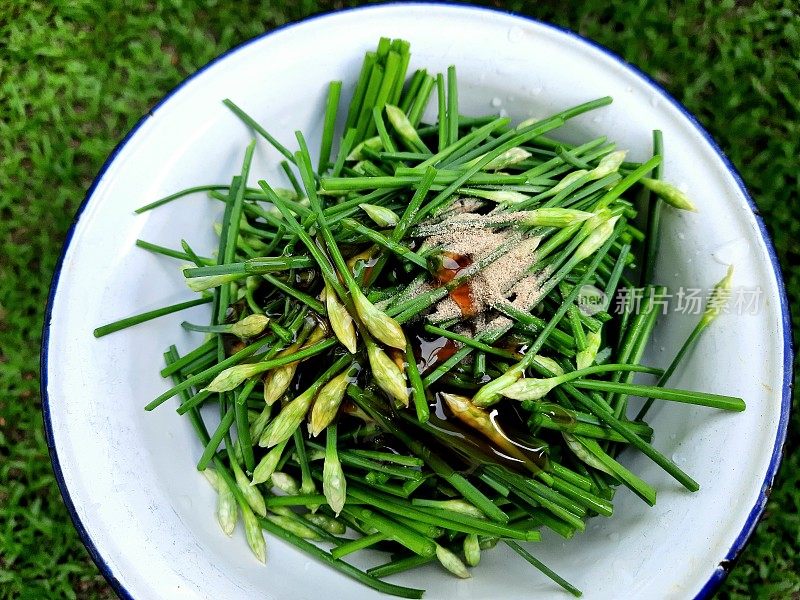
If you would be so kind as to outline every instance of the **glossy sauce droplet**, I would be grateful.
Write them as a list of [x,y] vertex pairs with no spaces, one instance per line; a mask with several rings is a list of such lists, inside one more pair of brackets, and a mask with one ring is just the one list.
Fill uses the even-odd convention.
[[434,274],[435,277],[440,284],[446,284],[450,282],[464,270],[472,264],[472,259],[468,256],[452,252],[444,251],[439,254],[438,258],[439,265]]
[[[473,263],[472,257],[465,255],[445,251],[440,254],[438,258],[438,267],[433,275],[440,284],[448,284]],[[476,308],[472,296],[472,290],[468,281],[450,290],[449,295],[459,308],[463,316],[468,318],[476,315]]]
[[417,365],[418,369],[421,374],[425,373],[436,365],[447,360],[457,351],[457,347],[454,341],[443,337],[438,337],[432,340],[417,336],[415,346],[415,355],[417,359]]

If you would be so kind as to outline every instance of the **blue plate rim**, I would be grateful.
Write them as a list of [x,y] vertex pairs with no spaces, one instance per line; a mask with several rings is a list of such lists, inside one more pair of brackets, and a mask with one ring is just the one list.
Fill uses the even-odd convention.
[[600,44],[569,29],[512,11],[452,2],[386,2],[340,10],[321,12],[291,23],[284,24],[240,44],[221,54],[178,83],[139,120],[115,147],[101,167],[77,210],[69,227],[52,278],[44,317],[40,358],[40,391],[45,434],[56,481],[68,512],[82,542],[100,571],[120,598],[134,600],[132,596],[113,573],[94,543],[79,516],[64,479],[55,443],[50,414],[48,387],[48,351],[53,304],[57,290],[65,255],[69,248],[77,224],[103,177],[118,155],[146,121],[164,104],[188,83],[217,63],[252,44],[281,31],[340,13],[380,9],[386,6],[444,6],[513,16],[562,33],[601,52],[635,74],[649,84],[666,100],[685,116],[719,157],[739,188],[753,213],[770,258],[780,298],[784,343],[784,370],[781,411],[775,443],[760,494],[743,527],[727,554],[695,597],[699,600],[711,597],[724,580],[733,564],[745,546],[763,515],[771,488],[783,456],[791,406],[793,347],[791,319],[787,295],[780,264],[772,241],[765,224],[739,173],[714,139],[691,113],[656,81],[638,67]]

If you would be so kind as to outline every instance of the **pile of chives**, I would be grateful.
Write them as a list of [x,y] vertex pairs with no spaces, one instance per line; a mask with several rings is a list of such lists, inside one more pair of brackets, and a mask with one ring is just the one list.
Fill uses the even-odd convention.
[[[217,249],[204,258],[182,239],[178,250],[139,240],[140,248],[181,261],[187,285],[200,297],[98,327],[96,337],[204,303],[212,305],[210,323],[182,323],[183,328],[205,334],[204,341],[181,357],[174,345],[166,350],[163,375],[174,385],[146,406],[151,411],[173,397],[196,431],[204,448],[196,465],[218,492],[217,519],[227,535],[241,522],[255,557],[266,560],[264,530],[375,590],[402,597],[419,599],[424,591],[391,584],[384,578],[435,561],[458,577],[468,577],[484,552],[501,541],[559,586],[578,597],[580,591],[541,562],[523,544],[540,541],[542,528],[571,539],[592,516],[612,516],[614,492],[621,484],[652,506],[657,491],[615,458],[628,446],[645,454],[691,492],[699,484],[652,445],[654,431],[644,419],[653,401],[672,401],[734,411],[746,408],[740,398],[664,387],[684,357],[725,305],[731,284],[732,270],[717,284],[699,323],[665,370],[640,364],[667,289],[653,281],[661,210],[695,210],[686,196],[662,179],[663,139],[654,131],[652,158],[632,163],[603,136],[573,146],[550,136],[572,118],[611,103],[604,97],[516,127],[506,117],[460,115],[455,66],[438,75],[419,68],[409,76],[409,43],[385,38],[366,55],[347,110],[341,111],[342,82],[329,83],[319,155],[312,158],[304,135],[297,131],[295,151],[282,143],[230,99],[224,104],[281,154],[288,187],[250,177],[256,139],[245,149],[242,167],[229,184],[199,185],[142,206],[140,213],[196,192],[206,192],[224,208]],[[524,310],[510,301],[496,302],[481,316],[494,325],[465,332],[474,314],[434,323],[429,318],[436,303],[462,289],[506,251],[534,235],[540,242],[528,272],[540,276],[541,296]],[[444,280],[437,276],[444,249],[419,244],[419,231],[448,217],[465,197],[474,216],[492,214],[492,227],[507,230],[509,243]],[[346,556],[367,548],[387,553],[385,561],[363,572],[349,563]],[[642,306],[627,305],[619,314],[609,303],[620,291],[630,293],[643,285]],[[602,292],[605,303],[588,312],[579,300],[589,285]],[[216,404],[220,422],[209,431],[200,408]],[[421,359],[421,347],[428,342],[449,351]],[[631,396],[648,400],[633,419],[627,403]],[[644,231],[632,224],[641,206],[648,215]],[[435,122],[422,121],[435,90]],[[649,385],[632,382],[636,373],[655,378]]]

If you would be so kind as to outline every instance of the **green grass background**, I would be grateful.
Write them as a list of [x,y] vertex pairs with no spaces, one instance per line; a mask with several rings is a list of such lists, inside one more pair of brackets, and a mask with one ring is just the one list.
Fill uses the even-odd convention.
[[[0,598],[109,598],[113,595],[79,541],[54,482],[43,434],[38,385],[38,351],[47,290],[65,232],[79,203],[106,156],[139,117],[186,76],[232,46],[279,25],[319,11],[359,4],[355,2],[182,0],[139,2],[96,0],[3,0],[0,4],[0,450]],[[794,1],[620,2],[613,9],[603,0],[557,1],[492,3],[565,26],[602,43],[652,75],[701,120],[740,170],[773,235],[793,306],[800,297],[798,175],[800,84],[800,18]],[[800,467],[795,450],[800,430],[794,413],[786,456],[763,521],[719,595],[726,598],[800,598]]]

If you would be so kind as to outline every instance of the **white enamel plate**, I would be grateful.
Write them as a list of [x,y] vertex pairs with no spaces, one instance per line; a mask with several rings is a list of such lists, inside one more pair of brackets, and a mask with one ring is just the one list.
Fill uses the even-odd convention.
[[[475,115],[503,111],[516,120],[546,115],[600,96],[613,95],[613,105],[578,118],[560,133],[567,139],[607,134],[636,161],[649,157],[652,129],[663,129],[666,149],[665,177],[685,188],[701,209],[698,214],[665,211],[657,280],[675,290],[682,287],[706,289],[723,276],[727,262],[736,263],[735,287],[756,292],[757,307],[722,315],[672,382],[672,386],[744,397],[749,408],[741,415],[676,404],[660,406],[653,414],[657,447],[701,483],[701,491],[691,495],[642,455],[626,451],[622,460],[658,489],[658,504],[651,509],[622,487],[616,496],[614,517],[592,519],[585,533],[568,542],[549,534],[531,548],[535,555],[585,592],[585,598],[691,598],[712,591],[756,524],[778,464],[788,418],[791,353],[788,312],[777,262],[764,228],[735,171],[691,115],[642,74],[607,51],[574,34],[526,18],[465,6],[392,4],[332,14],[280,29],[237,48],[184,82],[135,127],[106,162],[76,217],[52,286],[42,356],[44,413],[56,476],[76,526],[97,564],[123,598],[270,598],[372,598],[379,595],[269,536],[267,565],[253,559],[239,524],[232,540],[221,532],[214,517],[214,492],[194,466],[202,450],[187,420],[176,415],[174,400],[147,414],[142,407],[169,385],[159,376],[164,348],[175,341],[183,352],[197,344],[200,334],[181,333],[181,319],[202,320],[209,308],[202,306],[96,340],[92,328],[118,318],[193,297],[183,285],[178,263],[134,247],[137,237],[175,248],[182,237],[204,253],[212,249],[211,223],[220,217],[219,204],[198,193],[146,214],[134,215],[134,208],[186,186],[227,181],[239,170],[244,148],[253,135],[220,101],[229,96],[288,146],[297,128],[310,140],[318,140],[328,80],[343,79],[347,102],[365,51],[386,35],[411,41],[412,67],[440,71],[457,64],[462,112]],[[559,596],[556,586],[502,545],[484,555],[471,580],[458,580],[435,566],[392,578],[393,582],[428,589],[426,598],[513,599]],[[660,321],[647,364],[666,365],[698,317],[672,311]],[[251,178],[279,179],[279,155],[260,139]],[[356,556],[360,567],[376,563],[375,555]]]

